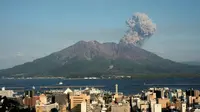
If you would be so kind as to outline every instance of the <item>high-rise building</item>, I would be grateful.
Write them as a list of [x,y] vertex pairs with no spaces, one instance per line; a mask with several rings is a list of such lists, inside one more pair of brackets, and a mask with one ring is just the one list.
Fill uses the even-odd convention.
[[200,93],[199,90],[194,90],[194,95],[195,97],[199,97]]
[[200,97],[195,97],[195,99],[193,99],[194,103],[199,104],[200,102]]
[[162,112],[161,104],[154,104],[153,108],[153,112]]
[[68,95],[66,94],[54,94],[53,96],[52,94],[51,101],[53,103],[57,102],[59,105],[65,105],[69,102]]
[[117,99],[118,97],[118,84],[116,84],[115,87],[115,93],[114,98]]
[[25,92],[24,96],[33,97],[35,95],[35,91],[33,90],[29,90],[25,91]]
[[40,103],[43,104],[47,104],[47,96],[45,94],[41,94],[39,97]]
[[186,90],[186,95],[189,96],[194,96],[194,90],[192,89],[188,89],[190,90]]
[[148,101],[156,99],[156,93],[151,93],[153,94],[149,94],[148,93],[147,98]]
[[194,102],[196,98],[197,97],[187,96],[187,103],[188,105],[192,105]]
[[182,95],[182,90],[181,89],[177,89],[176,92],[177,92],[177,96],[179,99]]
[[53,95],[51,101],[51,103],[55,103],[56,102],[55,99],[55,95]]
[[90,110],[90,104],[88,102],[84,101],[81,103],[81,112],[89,112]]
[[154,106],[156,104],[156,100],[150,100],[150,107],[151,105],[150,109],[151,107],[151,112],[153,112]]
[[161,90],[155,90],[154,93],[156,93],[156,98],[162,98],[162,94]]
[[181,112],[186,112],[186,104],[184,103],[182,103]]
[[74,112],[80,112],[81,110],[81,104],[83,101],[87,101],[85,102],[90,103],[90,96],[87,96],[86,94],[82,94],[78,96],[70,96],[70,101],[71,111]]
[[180,99],[178,99],[175,101],[175,105],[176,109],[181,110],[182,106],[182,103]]
[[62,107],[65,106],[69,111],[70,106],[69,108],[69,100],[70,102],[69,98],[69,94],[53,94],[51,101],[51,103],[57,103],[60,104],[58,105]]
[[163,90],[161,90],[161,98],[165,98],[165,91]]
[[158,98],[158,104],[162,104],[161,105],[162,108],[166,108],[170,102],[171,101],[167,98]]

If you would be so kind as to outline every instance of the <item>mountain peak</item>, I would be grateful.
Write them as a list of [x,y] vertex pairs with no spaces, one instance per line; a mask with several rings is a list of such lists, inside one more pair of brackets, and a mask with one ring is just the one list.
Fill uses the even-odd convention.
[[80,40],[82,41],[78,41],[76,44],[89,43],[90,43],[97,44],[95,43],[99,44],[101,43],[95,40],[92,40],[88,41]]
[[99,42],[95,40],[87,41],[90,43],[97,44],[101,44]]

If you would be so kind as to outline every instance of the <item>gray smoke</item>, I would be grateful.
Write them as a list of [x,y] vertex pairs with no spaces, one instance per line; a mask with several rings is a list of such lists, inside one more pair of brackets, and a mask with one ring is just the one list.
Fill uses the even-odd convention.
[[156,24],[152,23],[152,21],[145,13],[141,13],[137,12],[139,13],[135,13],[131,18],[126,21],[127,26],[128,24],[128,28],[129,28],[124,36],[120,41],[120,43],[131,44],[138,46],[141,46],[144,42],[145,40],[149,38],[155,33],[156,29]]

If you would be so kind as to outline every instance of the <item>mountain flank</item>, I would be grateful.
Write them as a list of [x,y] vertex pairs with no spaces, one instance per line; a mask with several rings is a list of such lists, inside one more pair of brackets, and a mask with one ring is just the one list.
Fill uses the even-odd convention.
[[60,51],[51,54],[45,57],[34,60],[35,61],[25,63],[21,65],[15,66],[16,67],[0,70],[0,76],[22,76],[20,75],[27,76],[54,76],[77,77],[90,76],[113,75],[129,75],[150,74],[148,75],[155,74],[159,75],[166,74],[200,74],[200,67],[196,66],[178,63],[158,56],[155,54],[135,46],[130,44],[105,43],[100,43],[96,41],[88,41],[90,42],[83,41],[79,41],[79,42]]

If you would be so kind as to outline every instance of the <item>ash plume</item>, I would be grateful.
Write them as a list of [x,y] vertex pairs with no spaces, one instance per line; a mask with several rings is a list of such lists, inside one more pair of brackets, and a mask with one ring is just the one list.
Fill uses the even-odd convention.
[[128,27],[128,29],[126,33],[122,39],[121,38],[120,43],[131,44],[132,44],[136,46],[142,46],[145,40],[149,38],[155,33],[156,29],[156,24],[154,24],[150,18],[145,13],[141,13],[137,12],[139,13],[135,13],[131,18],[126,21],[126,23]]

